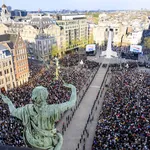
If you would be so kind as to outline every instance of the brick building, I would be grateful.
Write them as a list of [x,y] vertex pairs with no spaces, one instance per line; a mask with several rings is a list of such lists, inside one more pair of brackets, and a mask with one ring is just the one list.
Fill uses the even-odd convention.
[[12,34],[13,35],[9,34],[3,34],[5,35],[0,35],[0,43],[7,47],[10,51],[13,56],[13,62],[14,66],[15,74],[17,85],[18,86],[19,86],[28,81],[29,74],[29,70],[28,59],[26,46],[21,36],[20,35],[19,33],[18,35]]
[[13,63],[12,56],[10,52],[7,47],[4,46],[0,44],[0,88],[5,88],[5,90],[8,90],[13,88],[16,87],[16,80],[15,76]]

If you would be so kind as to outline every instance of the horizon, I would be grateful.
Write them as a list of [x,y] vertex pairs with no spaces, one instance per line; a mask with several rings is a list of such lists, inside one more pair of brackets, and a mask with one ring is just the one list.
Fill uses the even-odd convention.
[[[63,1],[59,0],[51,2],[50,2],[47,0],[42,1],[38,1],[38,2],[33,0],[31,1],[27,0],[25,1],[21,1],[21,3],[18,3],[14,0],[10,1],[8,0],[3,1],[5,2],[1,1],[7,6],[11,6],[12,8],[12,10],[17,9],[31,11],[38,11],[39,9],[43,11],[51,11],[68,10],[77,10],[81,11],[88,10],[94,10],[109,11],[113,11],[126,10],[124,11],[133,10],[150,10],[150,4],[149,0],[138,0],[134,1],[126,0],[114,0],[111,2],[112,0],[77,0]],[[136,3],[136,8],[135,6]],[[59,6],[58,4],[59,2]]]

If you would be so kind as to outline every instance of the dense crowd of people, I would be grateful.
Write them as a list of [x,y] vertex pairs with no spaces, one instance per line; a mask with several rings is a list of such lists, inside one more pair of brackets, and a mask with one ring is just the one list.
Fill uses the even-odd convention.
[[[60,59],[60,61],[61,65],[66,67],[75,66],[79,64],[81,60],[85,62],[87,59],[87,58],[86,54],[80,54],[76,53],[74,54],[70,54],[66,55],[63,59]],[[72,59],[69,59],[70,58]]]
[[131,68],[129,69],[133,68],[137,68],[138,67],[138,63],[137,62],[133,62],[129,61],[125,63],[116,64],[118,63],[114,64],[110,64],[109,66],[110,66],[112,71],[114,71],[121,70],[127,68],[125,69]]
[[144,150],[150,150],[150,73],[143,71],[139,71],[135,68],[130,68],[126,68],[121,71],[114,71],[110,84],[106,93],[104,97],[104,101],[102,107],[102,111],[100,114],[99,120],[97,125],[94,139],[93,143],[92,150]]
[[[49,96],[47,100],[48,104],[58,104],[69,100],[71,92],[70,89],[64,87],[63,85],[64,81],[71,84],[75,85],[77,89],[77,92],[79,92],[90,76],[93,72],[94,70],[98,69],[99,65],[98,63],[90,62],[89,62],[81,67],[80,66],[76,66],[77,58],[73,56],[69,56],[68,55],[68,60],[71,61],[72,57],[74,58],[74,62],[75,64],[71,66],[66,68],[64,67],[60,68],[60,76],[59,80],[55,80],[55,66],[50,66],[48,70],[42,63],[38,63],[37,61],[29,61],[30,71],[30,77],[29,82],[21,86],[6,92],[6,94],[17,108],[23,106],[27,104],[32,103],[31,95],[34,88],[39,85],[43,86],[47,88],[49,92]],[[0,131],[0,143],[6,145],[24,147],[25,145],[23,139],[23,127],[21,121],[11,116],[10,115],[9,110],[7,104],[4,104],[2,100],[0,100]],[[63,58],[62,61],[64,61]]]

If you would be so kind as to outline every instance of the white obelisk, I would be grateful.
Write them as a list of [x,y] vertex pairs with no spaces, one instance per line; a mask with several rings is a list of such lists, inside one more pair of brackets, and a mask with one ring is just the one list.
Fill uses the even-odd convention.
[[118,57],[117,54],[117,52],[112,51],[112,32],[109,28],[109,35],[108,40],[107,47],[106,51],[103,51],[101,55],[102,56],[104,56],[106,58]]

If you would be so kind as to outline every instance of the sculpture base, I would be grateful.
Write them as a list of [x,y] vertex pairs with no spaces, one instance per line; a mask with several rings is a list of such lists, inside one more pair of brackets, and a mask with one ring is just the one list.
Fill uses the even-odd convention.
[[107,50],[105,51],[103,51],[101,55],[103,57],[110,59],[116,57],[118,57],[117,54],[118,53],[113,51]]

